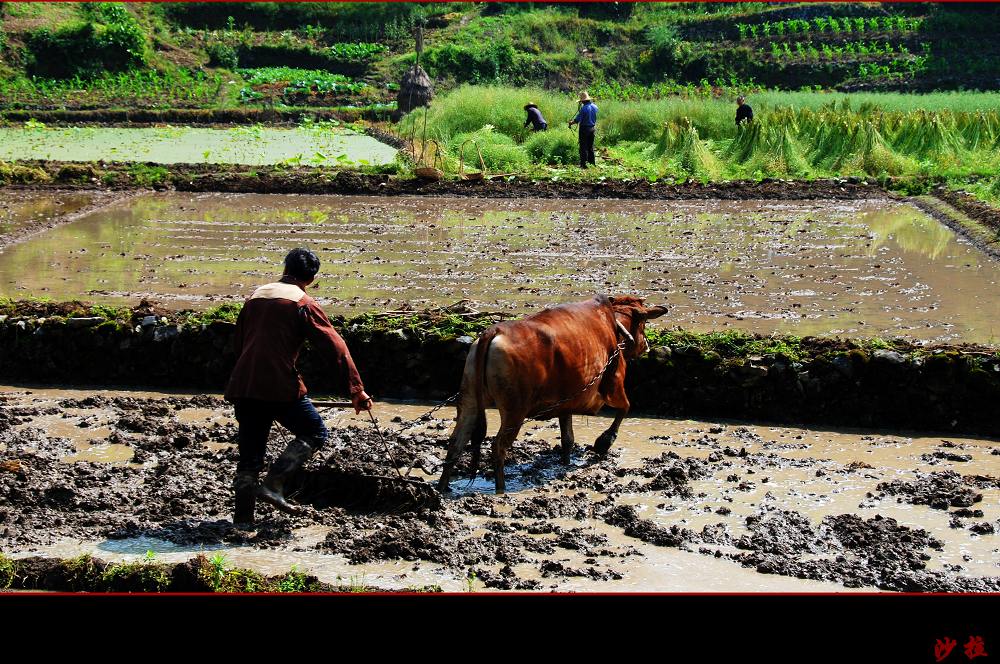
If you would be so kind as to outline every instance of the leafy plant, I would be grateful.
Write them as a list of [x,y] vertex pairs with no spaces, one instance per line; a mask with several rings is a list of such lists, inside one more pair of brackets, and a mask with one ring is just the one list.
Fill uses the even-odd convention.
[[279,582],[278,587],[279,591],[285,593],[300,593],[305,592],[307,575],[299,571],[296,565],[293,565],[289,571]]
[[209,57],[209,66],[217,67],[221,67],[232,70],[236,69],[239,61],[237,51],[230,45],[219,42],[210,44],[206,48],[206,52]]
[[0,553],[0,590],[5,590],[10,588],[16,576],[16,561]]
[[224,554],[218,553],[209,559],[209,565],[207,571],[207,577],[206,581],[213,591],[218,592],[222,586],[227,570],[228,562]]

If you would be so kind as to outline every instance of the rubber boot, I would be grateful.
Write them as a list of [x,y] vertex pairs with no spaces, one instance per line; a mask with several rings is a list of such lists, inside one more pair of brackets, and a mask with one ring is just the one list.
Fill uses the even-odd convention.
[[254,514],[256,498],[258,471],[237,471],[233,485],[235,497],[234,503],[233,524],[239,526],[248,526],[254,524]]
[[299,510],[287,502],[284,495],[284,484],[295,472],[299,470],[312,455],[315,450],[300,438],[295,438],[287,447],[273,464],[263,482],[257,489],[257,496],[282,511],[292,514],[298,514]]

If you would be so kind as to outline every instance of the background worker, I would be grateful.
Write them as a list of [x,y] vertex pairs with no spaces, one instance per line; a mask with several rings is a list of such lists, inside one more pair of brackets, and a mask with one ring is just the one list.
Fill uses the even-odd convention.
[[527,118],[524,124],[524,127],[531,125],[533,131],[543,131],[547,130],[547,123],[536,104],[534,103],[528,103],[523,107],[527,114]]
[[753,122],[753,109],[747,104],[745,96],[737,96],[737,102],[738,106],[735,120],[737,127],[743,122]]
[[596,166],[596,159],[594,148],[597,115],[598,109],[585,90],[579,97],[580,108],[575,118],[568,123],[571,129],[573,125],[579,123],[579,151],[581,168],[586,169],[588,163]]
[[[290,251],[284,261],[284,273],[280,280],[257,288],[245,304],[237,321],[234,341],[238,358],[225,392],[226,400],[234,403],[238,429],[239,458],[234,485],[235,495],[234,524],[253,524],[255,503],[257,496],[285,512],[297,512],[284,498],[285,483],[327,440],[328,432],[319,414],[308,397],[306,388],[296,368],[296,361],[304,341],[308,339],[314,348],[324,355],[340,385],[349,394],[356,413],[370,409],[372,404],[346,345],[316,301],[305,293],[305,288],[314,280],[321,262],[312,251],[300,248]],[[296,435],[272,465],[262,484],[256,482],[263,469],[269,431],[275,420]]]

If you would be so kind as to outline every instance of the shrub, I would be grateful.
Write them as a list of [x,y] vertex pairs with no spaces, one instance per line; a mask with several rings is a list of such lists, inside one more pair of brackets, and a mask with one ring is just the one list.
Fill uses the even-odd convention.
[[472,167],[479,167],[479,158],[473,141],[477,144],[482,154],[487,169],[492,171],[509,172],[522,170],[529,165],[530,161],[528,154],[523,147],[517,145],[512,138],[503,134],[496,132],[492,126],[487,125],[474,132],[466,133],[456,135],[449,144],[450,152],[458,157],[460,148],[465,164]]
[[220,43],[212,43],[207,46],[206,51],[209,57],[209,66],[226,68],[232,71],[238,67],[238,56],[236,50],[232,47],[226,44]]
[[41,28],[29,34],[27,41],[29,63],[28,68],[32,74],[55,78],[71,78],[75,76],[92,78],[107,72],[114,72],[143,67],[147,63],[145,33],[127,10],[119,8],[104,11],[90,10],[101,18],[112,16],[114,20],[106,24],[90,21],[64,27],[53,32],[47,28]]
[[[449,77],[460,83],[490,83],[499,82],[519,85],[525,83],[530,77],[531,69],[535,61],[535,56],[517,52],[508,38],[503,40],[488,40],[467,45],[462,45],[451,43],[429,49],[424,53],[421,63],[432,77],[439,78]],[[413,57],[405,59],[406,66],[411,66]]]
[[654,139],[662,125],[658,117],[649,111],[647,107],[633,106],[622,106],[617,113],[610,113],[606,114],[607,120],[603,124],[606,143],[616,143],[620,141],[650,141]]
[[541,132],[536,132],[525,142],[524,146],[528,154],[534,162],[552,165],[567,165],[576,163],[579,155],[578,139],[575,132],[564,127],[557,127]]
[[138,163],[129,167],[128,171],[134,182],[140,186],[147,187],[162,183],[168,180],[169,176],[169,172],[166,167]]

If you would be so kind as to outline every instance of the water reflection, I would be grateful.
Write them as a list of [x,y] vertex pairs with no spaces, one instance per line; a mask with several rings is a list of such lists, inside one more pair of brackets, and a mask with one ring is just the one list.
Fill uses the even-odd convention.
[[339,165],[342,157],[350,161],[377,164],[391,163],[397,150],[370,137],[345,130],[282,129],[261,127],[226,129],[182,127],[126,128],[90,127],[86,128],[47,128],[43,130],[19,128],[0,128],[0,160],[43,159],[69,161],[91,161],[146,162],[163,164],[184,163],[231,163],[257,165],[281,163],[290,160],[296,163],[320,166],[326,164]]
[[7,250],[0,259],[0,296],[42,295],[59,299],[82,298],[122,302],[148,297],[176,306],[201,307],[245,298],[254,285],[275,277],[287,249],[304,245],[318,252],[324,264],[313,293],[330,312],[351,314],[373,309],[446,305],[465,298],[482,308],[524,312],[602,292],[632,292],[669,305],[671,314],[658,324],[699,330],[732,328],[803,335],[898,336],[941,341],[990,341],[1000,309],[997,266],[948,229],[912,206],[888,200],[853,202],[508,200],[162,193],[143,196],[105,209]]

